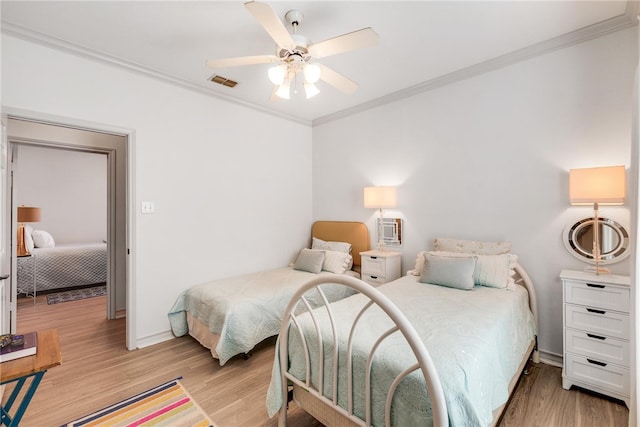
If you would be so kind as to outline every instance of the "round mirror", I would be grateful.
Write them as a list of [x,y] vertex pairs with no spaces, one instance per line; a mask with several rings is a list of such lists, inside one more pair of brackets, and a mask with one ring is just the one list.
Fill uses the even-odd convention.
[[[627,230],[617,222],[607,218],[599,218],[598,222],[601,257],[601,264],[609,264],[620,261],[629,255],[629,238]],[[594,217],[588,217],[580,220],[566,227],[563,234],[563,242],[570,253],[583,261],[595,263],[593,256],[594,236]]]

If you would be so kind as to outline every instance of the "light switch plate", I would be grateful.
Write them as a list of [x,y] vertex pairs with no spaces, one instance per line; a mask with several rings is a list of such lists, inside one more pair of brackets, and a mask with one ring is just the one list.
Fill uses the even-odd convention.
[[144,213],[154,213],[155,211],[155,206],[154,202],[144,201],[141,204],[141,212]]

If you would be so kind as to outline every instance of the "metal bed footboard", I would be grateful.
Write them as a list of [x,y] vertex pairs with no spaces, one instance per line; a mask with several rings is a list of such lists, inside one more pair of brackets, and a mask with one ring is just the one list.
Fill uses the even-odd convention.
[[[397,385],[410,373],[420,369],[424,378],[432,409],[434,427],[448,426],[448,415],[442,386],[431,358],[422,341],[413,327],[401,311],[384,295],[374,287],[358,279],[352,277],[335,275],[335,277],[320,277],[312,280],[300,288],[293,297],[286,309],[280,333],[278,353],[282,388],[282,406],[279,413],[279,426],[284,427],[287,422],[287,412],[288,384],[292,383],[303,388],[314,397],[356,425],[371,426],[371,368],[378,345],[394,333],[400,333],[414,352],[417,362],[396,376],[387,393],[385,408],[385,426],[391,426],[391,404]],[[369,302],[360,311],[351,327],[347,344],[347,409],[338,406],[338,339],[335,322],[330,304],[319,286],[324,284],[339,284],[350,287],[369,298]],[[355,331],[363,314],[373,306],[379,306],[393,322],[394,326],[381,334],[371,349],[366,363],[365,396],[365,417],[364,421],[353,413],[352,348]],[[331,392],[327,397],[323,391],[324,379],[324,362],[323,335],[319,324],[310,305],[303,295],[314,288],[322,298],[323,304],[318,310],[326,310],[331,327],[330,335],[333,342],[333,374]],[[289,350],[289,333],[291,325],[295,325],[300,337],[305,357],[306,377],[303,382],[288,372]],[[318,362],[319,372],[318,387],[312,384],[310,362],[314,355],[310,354],[306,338],[297,318],[304,313],[309,313],[318,341]],[[300,313],[301,306],[305,309]]]

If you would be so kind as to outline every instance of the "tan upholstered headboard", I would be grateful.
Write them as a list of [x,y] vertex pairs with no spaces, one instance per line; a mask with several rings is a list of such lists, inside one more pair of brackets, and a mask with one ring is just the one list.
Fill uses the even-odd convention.
[[338,241],[351,243],[352,247],[352,254],[354,266],[361,266],[361,261],[360,252],[367,251],[370,249],[370,243],[368,229],[364,223],[360,222],[338,221],[316,221],[312,227],[312,236],[326,241]]

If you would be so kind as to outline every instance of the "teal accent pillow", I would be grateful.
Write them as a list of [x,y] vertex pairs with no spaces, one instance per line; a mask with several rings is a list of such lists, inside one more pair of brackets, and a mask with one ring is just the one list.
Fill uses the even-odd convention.
[[305,271],[317,274],[322,270],[325,255],[324,251],[318,250],[314,250],[303,248],[298,255],[293,268],[296,270]]
[[425,263],[419,281],[423,283],[427,283],[467,290],[473,289],[475,285],[473,275],[477,259],[473,256],[469,257],[457,257],[438,255],[431,253],[424,253]]

